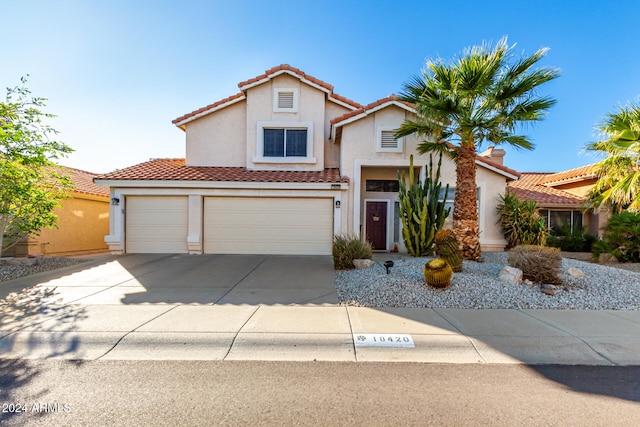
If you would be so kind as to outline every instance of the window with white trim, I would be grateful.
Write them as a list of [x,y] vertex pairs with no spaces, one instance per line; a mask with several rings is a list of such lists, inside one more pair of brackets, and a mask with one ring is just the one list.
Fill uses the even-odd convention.
[[274,88],[273,111],[276,112],[281,112],[296,113],[298,110],[298,88]]
[[253,159],[253,163],[316,163],[317,159],[313,157],[314,152],[313,145],[313,122],[281,122],[259,121],[257,127],[256,155]]
[[403,138],[395,139],[395,133],[397,130],[397,128],[393,126],[377,126],[377,138],[376,151],[381,152],[403,152]]
[[307,157],[307,129],[292,129],[264,128],[264,150],[263,152],[265,157]]

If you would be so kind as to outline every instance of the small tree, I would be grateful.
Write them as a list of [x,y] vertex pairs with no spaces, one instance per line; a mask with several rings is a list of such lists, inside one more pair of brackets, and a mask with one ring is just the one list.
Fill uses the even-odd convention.
[[499,217],[499,221],[508,244],[508,249],[521,244],[528,245],[535,245],[544,246],[546,243],[547,231],[544,223],[544,219],[540,217],[535,201],[521,201],[514,195],[507,192],[504,196],[500,196],[500,202],[497,207],[497,213]]
[[21,77],[21,85],[13,88],[7,88],[6,101],[0,101],[0,252],[14,245],[19,241],[31,234],[37,234],[41,228],[55,226],[57,218],[52,212],[60,199],[66,197],[67,192],[72,186],[68,178],[57,169],[53,161],[72,152],[71,148],[61,142],[49,139],[58,132],[44,122],[56,116],[40,110],[45,106],[45,98],[30,97],[31,92],[26,88],[26,79]]
[[433,159],[431,155],[424,182],[415,182],[413,164],[413,156],[410,157],[409,180],[409,187],[406,186],[404,172],[398,172],[399,188],[399,201],[400,217],[403,226],[402,230],[403,240],[408,251],[412,255],[418,257],[432,254],[434,250],[434,243],[435,233],[443,227],[446,219],[449,215],[451,208],[445,209],[445,203],[448,193],[449,187],[447,183],[442,198],[440,194],[441,188],[440,177],[442,154],[440,154],[436,171],[434,176]]

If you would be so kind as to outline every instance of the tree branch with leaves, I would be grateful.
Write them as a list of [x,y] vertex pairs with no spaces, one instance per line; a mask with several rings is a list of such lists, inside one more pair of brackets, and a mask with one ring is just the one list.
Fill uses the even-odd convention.
[[58,218],[52,211],[73,187],[68,177],[56,166],[55,161],[67,155],[73,151],[69,146],[53,138],[59,133],[47,123],[56,116],[42,111],[47,99],[31,96],[30,90],[26,87],[27,79],[23,77],[19,86],[7,88],[5,101],[0,101],[0,253],[14,245],[29,235],[38,234],[40,229],[54,227]]

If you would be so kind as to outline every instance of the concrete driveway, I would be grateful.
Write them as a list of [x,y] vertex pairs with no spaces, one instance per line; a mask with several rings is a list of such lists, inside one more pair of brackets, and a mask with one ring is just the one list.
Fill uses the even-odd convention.
[[0,287],[0,298],[4,298],[11,292],[18,292],[25,288],[39,289],[41,301],[57,304],[133,304],[156,303],[182,304],[287,305],[297,304],[334,305],[338,303],[334,282],[335,274],[331,257],[327,256],[216,255],[133,254],[120,256],[104,255],[90,258],[88,262],[75,266],[17,279]]

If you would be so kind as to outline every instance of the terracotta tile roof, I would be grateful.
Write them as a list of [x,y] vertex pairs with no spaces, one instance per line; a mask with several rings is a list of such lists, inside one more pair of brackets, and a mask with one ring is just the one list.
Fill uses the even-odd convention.
[[476,155],[476,160],[486,165],[500,170],[516,177],[520,177],[521,173],[515,170],[498,163],[484,156]]
[[309,75],[305,73],[299,69],[291,66],[287,64],[282,64],[265,71],[266,72],[262,74],[248,80],[238,83],[238,87],[241,89],[245,86],[255,83],[268,78],[273,75],[281,71],[289,71],[326,89],[330,92],[334,91],[333,90],[333,86],[321,80]]
[[103,180],[161,181],[249,182],[278,182],[301,183],[349,183],[348,178],[340,176],[339,168],[327,168],[322,171],[256,171],[248,170],[244,167],[220,167],[186,166],[184,158],[176,158],[172,159],[155,159],[120,170],[98,176],[96,179]]
[[245,95],[241,92],[236,94],[218,101],[214,103],[193,111],[175,119],[171,123],[176,124],[199,114],[215,108],[242,97]]
[[69,175],[69,176],[75,187],[73,192],[108,197],[110,193],[109,187],[104,187],[98,186],[92,181],[98,174],[67,167],[60,167],[60,173]]
[[584,202],[584,198],[582,198],[573,194],[544,185],[544,183],[552,173],[522,173],[520,180],[509,182],[508,187],[509,191],[517,196],[521,200],[532,200],[542,207],[546,205],[572,205],[579,207]]
[[549,175],[540,183],[544,185],[551,186],[558,185],[568,181],[573,181],[585,179],[589,179],[596,178],[595,169],[596,164],[591,164],[580,167],[557,173],[553,173]]
[[265,73],[248,80],[238,83],[241,92],[181,116],[173,120],[172,123],[176,124],[202,113],[240,98],[244,96],[244,88],[254,83],[267,79],[276,74],[283,71],[292,73],[300,78],[313,83],[325,89],[329,92],[331,97],[352,107],[357,109],[362,108],[361,104],[333,92],[333,86],[304,72],[299,69],[286,64],[282,64],[265,71]]
[[392,95],[373,102],[356,110],[346,113],[331,120],[331,124],[334,125],[350,118],[357,116],[384,104],[395,101],[400,102],[410,108],[414,108],[414,105],[403,101],[400,101],[398,97],[394,95]]
[[331,95],[334,98],[350,105],[355,108],[361,108],[362,105],[352,100],[334,93],[333,91],[334,86],[324,81],[310,75],[295,67],[293,67],[287,64],[282,64],[265,71],[264,73],[251,79],[239,83],[238,86],[241,90],[245,87],[269,78],[272,76],[284,71],[292,73],[298,77],[311,82],[327,90]]

